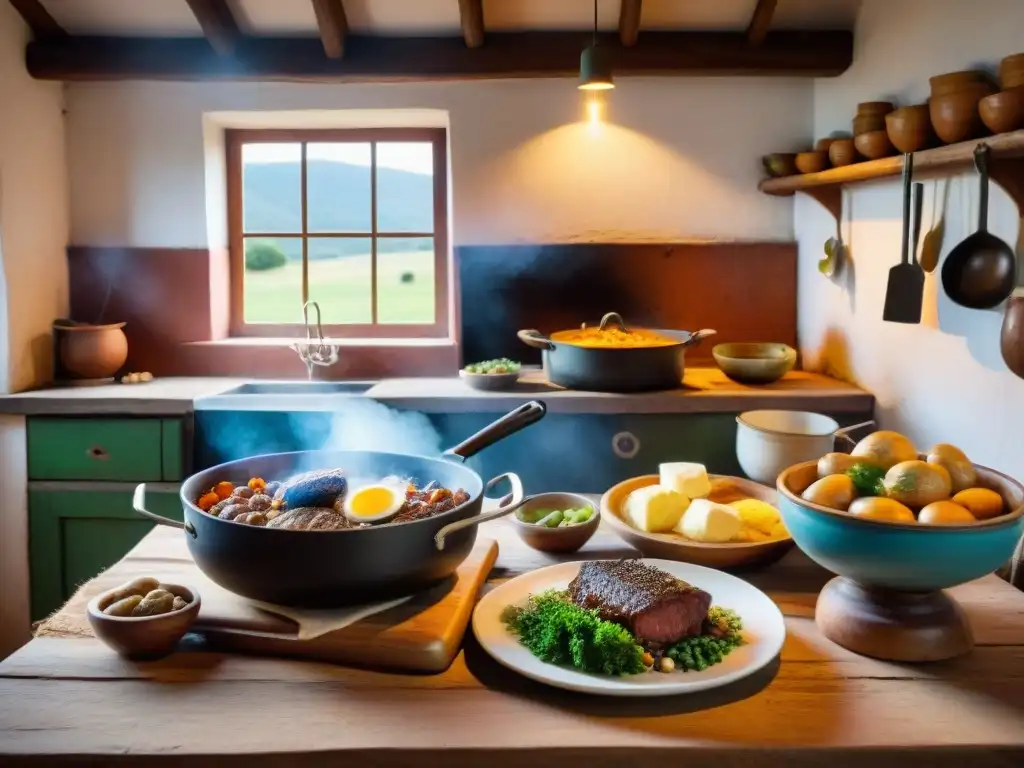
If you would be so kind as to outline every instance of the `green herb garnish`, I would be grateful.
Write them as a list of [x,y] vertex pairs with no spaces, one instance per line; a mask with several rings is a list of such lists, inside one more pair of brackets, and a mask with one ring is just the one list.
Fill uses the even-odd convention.
[[733,650],[744,643],[741,635],[742,621],[734,611],[713,605],[709,610],[708,617],[706,622],[725,634],[721,636],[707,634],[686,638],[668,649],[665,654],[674,661],[677,669],[684,671],[701,671],[719,662]]
[[882,496],[886,494],[882,482],[886,473],[882,468],[865,462],[858,462],[849,468],[845,473],[852,480],[859,496]]
[[520,363],[507,358],[499,358],[466,365],[464,370],[468,373],[475,374],[506,374],[518,372],[521,368]]

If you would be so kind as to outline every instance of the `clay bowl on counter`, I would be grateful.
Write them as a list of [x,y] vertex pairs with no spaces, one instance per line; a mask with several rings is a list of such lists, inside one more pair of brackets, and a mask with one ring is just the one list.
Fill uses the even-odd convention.
[[929,147],[935,139],[932,127],[929,106],[925,104],[901,107],[885,116],[888,139],[900,153],[913,153]]
[[931,96],[935,97],[957,92],[982,84],[992,88],[991,78],[988,73],[982,70],[967,70],[941,74],[929,78]]
[[857,162],[858,158],[853,138],[844,138],[833,141],[829,148],[829,159],[831,164],[835,167],[842,167]]
[[1024,87],[1017,87],[984,97],[979,101],[979,115],[986,127],[994,133],[1007,133],[1024,127]]
[[929,105],[931,121],[936,134],[946,144],[956,143],[980,137],[986,130],[979,113],[979,103],[983,97],[991,95],[995,89],[989,84],[974,84],[961,90],[930,98]]
[[98,638],[118,653],[129,658],[157,658],[169,654],[192,625],[199,613],[201,602],[199,594],[194,588],[176,584],[160,584],[173,594],[186,600],[187,605],[182,609],[158,615],[141,617],[127,616],[112,616],[102,612],[109,602],[110,592],[104,593],[92,599],[87,606],[87,614],[91,627]]
[[[768,565],[777,561],[793,547],[793,540],[789,537],[752,542],[707,543],[694,541],[676,533],[651,533],[632,527],[623,516],[624,500],[635,490],[659,483],[659,475],[645,475],[624,481],[612,487],[601,498],[601,510],[606,524],[625,541],[647,557],[692,563],[718,569],[744,568]],[[710,474],[712,489],[709,499],[716,502],[726,504],[748,498],[758,499],[777,507],[777,494],[773,489],[743,478]]]
[[783,343],[750,342],[752,343],[726,343],[715,345],[711,353],[719,367],[727,377],[734,381],[745,384],[768,384],[779,380],[794,367],[797,355],[796,350]]
[[1001,86],[1005,91],[1017,87],[1024,87],[1024,51],[1004,57],[1001,62],[999,68],[999,78]]
[[814,173],[826,170],[829,166],[828,151],[816,150],[798,153],[795,159],[795,164],[797,169],[801,174]]
[[895,154],[895,149],[890,141],[886,130],[876,130],[861,134],[855,137],[854,142],[857,152],[869,159],[877,159],[889,156]]
[[[600,508],[585,497],[574,493],[548,492],[532,496],[509,518],[522,541],[535,550],[552,553],[568,553],[577,551],[592,537],[599,527],[600,517]],[[593,511],[592,516],[585,522],[569,526],[552,528],[526,522],[519,517],[520,513],[526,515],[540,509],[557,510],[577,509],[589,506]]]
[[773,153],[762,157],[762,163],[764,168],[768,175],[775,178],[794,175],[798,173],[795,162],[796,158],[796,153]]

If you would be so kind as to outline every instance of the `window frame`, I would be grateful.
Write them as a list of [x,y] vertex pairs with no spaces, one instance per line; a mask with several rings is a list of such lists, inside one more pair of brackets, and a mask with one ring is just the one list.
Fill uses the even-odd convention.
[[[447,171],[447,130],[443,128],[346,128],[342,129],[229,129],[225,130],[228,239],[230,267],[229,332],[232,337],[305,337],[307,327],[300,322],[292,324],[246,323],[244,308],[244,238],[263,235],[300,238],[305,242],[318,238],[354,238],[369,239],[371,244],[371,323],[345,324],[323,324],[324,333],[332,337],[365,339],[386,338],[447,338],[450,334],[448,208]],[[371,143],[371,231],[355,233],[307,231],[307,198],[305,144],[320,142]],[[303,145],[301,171],[302,233],[245,233],[243,215],[242,146],[251,143],[299,143]],[[376,193],[377,189],[376,142],[430,142],[433,147],[433,232],[379,232],[377,227]],[[434,322],[419,324],[377,323],[377,290],[378,238],[432,237],[434,244]],[[302,294],[308,295],[308,259],[303,259]],[[311,313],[310,321],[315,323],[315,313]]]

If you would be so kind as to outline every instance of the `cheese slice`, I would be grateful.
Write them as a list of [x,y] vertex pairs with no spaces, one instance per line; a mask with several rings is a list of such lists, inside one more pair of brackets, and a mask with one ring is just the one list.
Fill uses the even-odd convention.
[[689,504],[689,499],[677,492],[657,485],[652,485],[637,489],[628,495],[623,506],[623,515],[629,524],[640,530],[654,533],[671,531],[683,516]]
[[720,504],[704,499],[693,499],[685,514],[676,526],[675,531],[695,541],[711,543],[722,543],[730,541],[740,533],[742,526],[742,520],[737,510],[727,505]]
[[677,491],[690,499],[705,498],[711,493],[711,484],[705,466],[699,463],[681,462],[659,464],[659,484],[663,487]]

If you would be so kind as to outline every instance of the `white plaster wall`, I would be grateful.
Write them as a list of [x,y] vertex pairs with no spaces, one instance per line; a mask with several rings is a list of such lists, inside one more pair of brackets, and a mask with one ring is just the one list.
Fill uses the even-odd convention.
[[[900,259],[901,183],[894,179],[848,189],[843,233],[854,262],[853,276],[834,284],[816,272],[823,241],[835,232],[830,217],[814,201],[800,195],[795,206],[795,225],[799,246],[799,333],[805,362],[848,377],[876,394],[883,426],[905,431],[923,446],[938,441],[958,443],[974,460],[1024,477],[1024,381],[1007,371],[999,352],[1000,311],[970,311],[953,304],[942,292],[938,269],[926,282],[925,319],[920,327],[886,323],[881,320],[888,269]],[[848,130],[857,102],[891,97],[903,104],[922,103],[928,98],[928,76],[981,65],[994,70],[1002,56],[1024,50],[1024,3],[1019,0],[863,0],[855,32],[856,49],[853,66],[838,79],[817,80],[814,87],[814,135],[824,136],[835,130]],[[967,173],[950,182],[943,257],[976,226],[978,192],[976,177]],[[1020,228],[1017,209],[1001,189],[992,186],[989,230],[1014,245]],[[938,189],[941,210],[942,182],[926,180],[923,232],[927,232],[939,212],[933,205]]]
[[67,313],[67,271],[65,250],[68,232],[67,176],[64,147],[63,92],[60,83],[42,83],[29,78],[23,63],[25,45],[30,36],[27,28],[8,2],[0,3],[0,252],[2,256],[4,296],[0,303],[0,392],[17,391],[49,380],[51,369],[50,325],[53,319]]
[[585,123],[582,99],[572,79],[371,85],[113,83],[68,85],[68,149],[71,180],[71,242],[82,245],[200,247],[223,235],[222,225],[207,218],[205,153],[217,143],[204,133],[203,113],[254,110],[430,109],[447,111],[450,125],[454,243],[563,242],[575,240],[633,240],[708,237],[787,240],[793,237],[792,202],[758,194],[759,156],[809,140],[812,85],[806,81],[783,79],[623,79],[606,104],[606,123],[597,128]]

